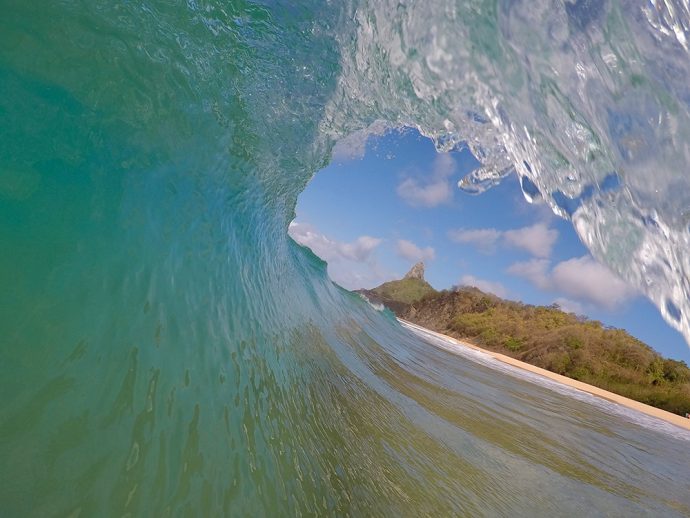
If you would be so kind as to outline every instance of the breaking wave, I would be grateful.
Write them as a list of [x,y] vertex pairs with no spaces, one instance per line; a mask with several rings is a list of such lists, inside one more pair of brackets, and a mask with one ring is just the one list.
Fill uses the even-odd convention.
[[465,191],[478,194],[510,174],[517,174],[527,201],[543,197],[558,215],[572,220],[575,230],[594,256],[655,302],[666,320],[690,341],[690,264],[687,253],[690,235],[690,189],[687,170],[690,159],[690,60],[687,37],[690,26],[690,12],[686,2],[601,1],[514,1],[502,2],[441,2],[433,8],[422,2],[404,7],[394,1],[367,1],[352,7],[353,30],[341,38],[342,72],[322,126],[327,134],[346,135],[378,118],[395,125],[413,125],[436,142],[439,151],[467,146],[483,165],[458,184]]
[[592,253],[652,299],[672,324],[690,338],[688,174],[690,85],[687,35],[690,19],[686,2],[579,1],[353,2],[258,2],[210,0],[78,3],[66,0],[42,3],[9,2],[0,21],[0,229],[0,392],[5,399],[0,414],[0,497],[7,515],[358,514],[574,514],[595,509],[605,513],[667,515],[690,513],[685,481],[689,462],[686,445],[575,400],[505,377],[424,345],[391,318],[328,281],[324,263],[286,236],[298,195],[314,173],[327,164],[335,146],[358,146],[367,132],[403,125],[416,127],[444,151],[467,146],[483,165],[459,184],[475,194],[516,173],[528,200],[543,197],[561,216],[568,217]]

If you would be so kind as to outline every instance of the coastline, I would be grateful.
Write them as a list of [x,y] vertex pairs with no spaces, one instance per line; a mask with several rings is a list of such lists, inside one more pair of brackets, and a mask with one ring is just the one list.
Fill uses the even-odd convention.
[[547,370],[496,352],[486,349],[477,346],[431,330],[398,317],[399,322],[412,328],[416,328],[444,340],[447,340],[460,346],[476,350],[488,355],[496,360],[531,373],[536,374],[565,385],[637,411],[662,420],[686,430],[690,430],[690,419],[681,416],[631,399],[605,390],[597,387]]

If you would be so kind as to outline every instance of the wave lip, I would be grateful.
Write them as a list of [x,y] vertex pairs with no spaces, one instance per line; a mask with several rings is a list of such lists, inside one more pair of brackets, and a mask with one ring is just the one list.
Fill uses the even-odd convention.
[[[538,510],[547,515],[593,508],[626,514],[689,514],[686,444],[641,428],[610,427],[601,415],[587,410],[566,421],[553,416],[572,400],[524,388],[420,344],[391,320],[329,282],[323,262],[287,238],[299,190],[331,157],[335,142],[380,120],[417,126],[445,151],[466,144],[482,162],[483,187],[513,170],[527,179],[522,187],[568,215],[595,254],[657,299],[682,330],[687,328],[687,255],[685,251],[686,163],[688,78],[678,37],[655,28],[634,4],[607,2],[591,12],[559,2],[441,2],[406,5],[394,1],[231,3],[224,1],[64,2],[14,2],[0,18],[0,238],[0,394],[0,496],[5,514],[122,515],[430,514],[465,515]],[[613,173],[619,184],[602,188]]]
[[519,176],[527,200],[544,199],[556,213],[573,221],[576,232],[595,257],[652,300],[670,325],[679,330],[690,344],[690,184],[685,171],[690,160],[690,69],[687,38],[690,19],[687,3],[681,0],[643,3],[637,1],[603,2],[544,0],[535,2],[475,3],[434,2],[434,7],[415,5],[401,9],[392,1],[358,3],[352,14],[354,21],[351,38],[342,38],[342,70],[339,88],[327,110],[328,134],[345,135],[377,120],[415,127],[434,140],[441,151],[466,145],[483,165],[460,182],[460,188],[477,194],[513,172]]

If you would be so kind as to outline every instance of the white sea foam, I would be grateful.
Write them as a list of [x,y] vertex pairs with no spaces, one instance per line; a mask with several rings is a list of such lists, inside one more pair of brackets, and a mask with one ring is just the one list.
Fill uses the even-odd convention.
[[379,303],[373,302],[365,295],[360,293],[360,297],[366,301],[372,308],[379,312],[380,312],[384,311],[385,307],[383,304]]

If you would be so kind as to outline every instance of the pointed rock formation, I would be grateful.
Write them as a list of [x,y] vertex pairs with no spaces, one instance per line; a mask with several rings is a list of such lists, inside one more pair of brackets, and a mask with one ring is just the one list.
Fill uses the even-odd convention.
[[416,263],[404,277],[404,279],[417,279],[424,280],[425,267],[423,262]]

